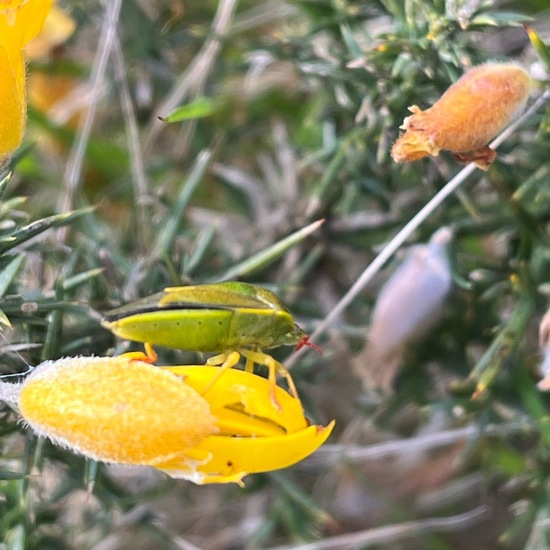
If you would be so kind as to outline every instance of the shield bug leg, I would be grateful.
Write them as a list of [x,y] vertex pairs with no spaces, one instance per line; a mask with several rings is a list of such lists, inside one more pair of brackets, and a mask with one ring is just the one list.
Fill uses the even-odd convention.
[[224,364],[227,360],[229,355],[224,353],[208,358],[205,364],[207,365],[214,366],[220,366]]
[[144,346],[145,350],[144,352],[137,351],[133,352],[126,352],[120,356],[128,358],[133,361],[140,361],[151,364],[156,362],[158,358],[157,354],[154,350],[151,344],[145,342]]
[[214,384],[223,374],[225,371],[235,366],[239,361],[241,355],[237,352],[232,352],[228,354],[222,354],[209,358],[206,363],[207,365],[218,366],[220,367],[219,372],[208,384],[205,389],[201,393],[203,396]]
[[275,396],[276,375],[278,374],[282,376],[287,382],[290,394],[295,398],[299,400],[297,389],[289,371],[279,362],[269,355],[260,351],[255,351],[243,349],[238,350],[245,358],[253,363],[265,365],[269,370],[269,381],[271,386],[270,393],[271,400],[275,407],[280,410],[280,407]]
[[157,353],[155,351],[150,343],[145,343],[144,345],[145,353],[150,363],[153,363],[157,361],[158,357]]
[[268,365],[269,369],[268,373],[269,391],[270,400],[273,405],[280,414],[282,412],[282,408],[276,396],[276,390],[275,392],[276,384],[276,378],[277,370],[270,365]]
[[247,357],[246,359],[245,370],[247,372],[253,373],[254,367],[254,361]]

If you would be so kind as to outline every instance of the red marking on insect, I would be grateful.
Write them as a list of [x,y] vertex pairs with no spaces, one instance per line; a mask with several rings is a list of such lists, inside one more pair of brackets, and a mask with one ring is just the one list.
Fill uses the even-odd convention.
[[310,341],[308,336],[307,335],[302,337],[295,347],[295,351],[299,350],[305,346],[313,348],[313,349],[319,353],[319,355],[323,355],[321,348],[317,345]]

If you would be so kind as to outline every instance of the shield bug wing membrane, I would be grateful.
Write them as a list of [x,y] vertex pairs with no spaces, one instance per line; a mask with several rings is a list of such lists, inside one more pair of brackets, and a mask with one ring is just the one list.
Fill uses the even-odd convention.
[[210,284],[181,287],[169,287],[159,294],[160,298],[158,302],[159,307],[170,307],[178,305],[183,306],[197,304],[205,307],[212,306],[217,306],[227,308],[272,309],[271,304],[259,298],[256,290],[265,290],[250,284],[234,282],[227,282],[225,283]]
[[108,323],[110,323],[129,316],[139,313],[156,310],[159,308],[159,303],[165,292],[160,292],[114,309],[104,314],[104,317],[101,322],[104,327],[109,328]]

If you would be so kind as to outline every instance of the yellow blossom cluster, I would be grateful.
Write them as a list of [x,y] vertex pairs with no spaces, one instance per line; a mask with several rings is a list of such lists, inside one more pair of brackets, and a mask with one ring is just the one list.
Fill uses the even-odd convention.
[[34,431],[58,444],[95,460],[119,464],[152,466],[174,477],[188,479],[198,484],[240,482],[246,474],[285,468],[301,460],[316,450],[329,437],[334,422],[325,427],[310,424],[304,415],[300,400],[278,387],[275,391],[280,408],[274,407],[269,395],[269,381],[252,373],[230,369],[218,378],[220,368],[203,366],[156,367],[128,356],[114,357],[86,357],[68,358],[42,363],[18,386],[0,381],[0,398],[13,402],[26,422]]

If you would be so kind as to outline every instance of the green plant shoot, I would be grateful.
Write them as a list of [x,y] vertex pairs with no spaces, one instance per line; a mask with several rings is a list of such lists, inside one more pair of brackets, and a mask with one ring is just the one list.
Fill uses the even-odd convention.
[[246,369],[252,371],[254,363],[268,366],[272,401],[277,404],[274,391],[277,373],[285,378],[293,396],[298,397],[295,386],[288,369],[262,350],[285,345],[295,345],[299,349],[305,345],[320,349],[309,341],[307,335],[295,322],[291,314],[277,296],[264,288],[241,282],[225,282],[214,284],[167,288],[161,292],[108,312],[100,323],[119,337],[145,343],[146,354],[136,354],[137,358],[155,361],[156,355],[152,346],[157,345],[199,352],[222,352],[206,362],[210,365],[221,365],[220,374],[237,364],[241,355],[246,358]]

